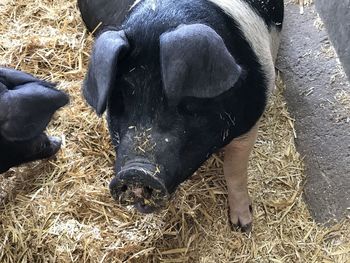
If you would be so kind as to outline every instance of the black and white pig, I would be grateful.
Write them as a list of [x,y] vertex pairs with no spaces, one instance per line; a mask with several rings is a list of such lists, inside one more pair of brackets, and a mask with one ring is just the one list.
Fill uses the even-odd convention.
[[47,158],[52,156],[60,149],[61,141],[59,138],[47,136],[44,132],[45,129],[55,111],[67,104],[69,100],[68,96],[63,92],[55,89],[55,84],[40,80],[26,73],[13,69],[0,67],[0,173],[6,172],[10,168],[31,161]]
[[255,142],[259,120],[263,113],[270,93],[274,87],[275,75],[274,61],[276,57],[283,18],[283,0],[143,0],[136,1],[106,0],[95,1],[79,0],[78,4],[84,21],[90,31],[99,26],[86,77],[83,86],[83,95],[100,116],[107,110],[109,129],[118,156],[115,167],[116,175],[110,184],[111,195],[124,205],[134,204],[139,211],[147,213],[164,206],[166,201],[179,185],[192,175],[215,151],[225,148],[224,173],[227,183],[231,222],[245,230],[250,230],[252,222],[251,205],[247,189],[247,167],[249,156]]

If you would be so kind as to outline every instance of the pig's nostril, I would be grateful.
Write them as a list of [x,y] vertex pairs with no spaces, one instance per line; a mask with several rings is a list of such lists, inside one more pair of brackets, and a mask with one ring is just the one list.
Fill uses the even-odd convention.
[[163,181],[154,176],[153,173],[146,171],[152,171],[155,169],[153,166],[148,169],[144,169],[144,163],[138,165],[136,166],[134,162],[131,166],[125,166],[115,177],[110,184],[110,188],[113,198],[123,205],[135,205],[140,211],[147,212],[151,212],[151,208],[153,209],[163,207],[166,203],[169,197],[166,187],[163,185]]
[[126,192],[128,190],[128,186],[127,185],[123,185],[121,188],[121,192]]
[[149,199],[147,198],[151,198],[153,191],[153,189],[147,186],[143,187],[144,194],[144,198]]

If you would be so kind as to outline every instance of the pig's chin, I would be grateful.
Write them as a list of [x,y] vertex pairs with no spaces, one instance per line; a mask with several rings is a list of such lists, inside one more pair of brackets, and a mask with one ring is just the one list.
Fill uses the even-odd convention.
[[135,204],[134,205],[135,209],[139,211],[141,213],[148,214],[153,213],[161,209],[158,207],[156,207],[144,204],[141,200],[141,202],[139,202]]

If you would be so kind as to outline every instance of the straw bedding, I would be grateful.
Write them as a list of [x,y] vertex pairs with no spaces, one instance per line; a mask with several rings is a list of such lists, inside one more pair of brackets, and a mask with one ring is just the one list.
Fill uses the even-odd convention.
[[85,72],[92,40],[85,32],[74,1],[62,0],[0,0],[0,64],[19,68],[43,78],[61,83],[59,87],[71,95],[70,105],[57,113],[48,130],[49,134],[63,137],[63,146],[56,159],[30,164],[12,170],[0,177],[0,237],[0,262],[203,262],[350,262],[350,221],[346,220],[329,228],[320,226],[313,222],[302,199],[302,192],[304,181],[302,159],[295,150],[293,120],[289,115],[282,94],[285,85],[279,80],[272,102],[263,118],[259,135],[249,167],[249,188],[254,204],[254,228],[251,236],[231,231],[228,223],[226,191],[222,168],[222,156],[218,154],[206,162],[193,177],[181,186],[167,209],[155,215],[142,215],[132,209],[118,206],[111,198],[108,189],[108,184],[113,175],[114,155],[104,121],[96,117],[83,101],[80,94],[80,85]]

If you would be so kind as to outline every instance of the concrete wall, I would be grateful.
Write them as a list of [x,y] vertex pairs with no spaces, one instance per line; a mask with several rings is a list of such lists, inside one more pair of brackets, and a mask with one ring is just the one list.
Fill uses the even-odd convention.
[[[326,223],[334,219],[339,220],[350,215],[350,182],[349,178],[350,172],[350,126],[348,120],[348,112],[344,110],[344,106],[334,97],[338,92],[345,91],[350,92],[350,85],[346,77],[339,73],[337,58],[329,57],[323,49],[328,42],[328,33],[325,29],[319,30],[313,25],[317,19],[315,5],[307,6],[303,15],[300,15],[298,6],[286,0],[285,20],[280,50],[277,62],[277,67],[281,72],[286,85],[285,94],[289,109],[295,120],[295,127],[297,136],[295,140],[298,152],[303,156],[305,165],[306,183],[304,190],[304,197],[311,213],[317,222]],[[334,32],[346,31],[341,24],[337,27],[330,27],[339,43],[338,49],[347,50],[350,34],[338,33]],[[327,3],[346,2],[342,0],[324,0],[325,4],[323,7],[328,6],[329,10],[333,10],[334,6]],[[334,20],[341,19],[345,21],[350,19],[340,15],[335,15],[335,11],[328,11],[328,17],[337,16]],[[342,58],[349,67],[349,59],[345,57],[343,52]],[[337,73],[337,77],[332,79]]]
[[327,30],[329,34],[331,40],[344,67],[346,74],[350,80],[350,0],[318,0],[314,3],[316,4],[316,8],[325,24]]

